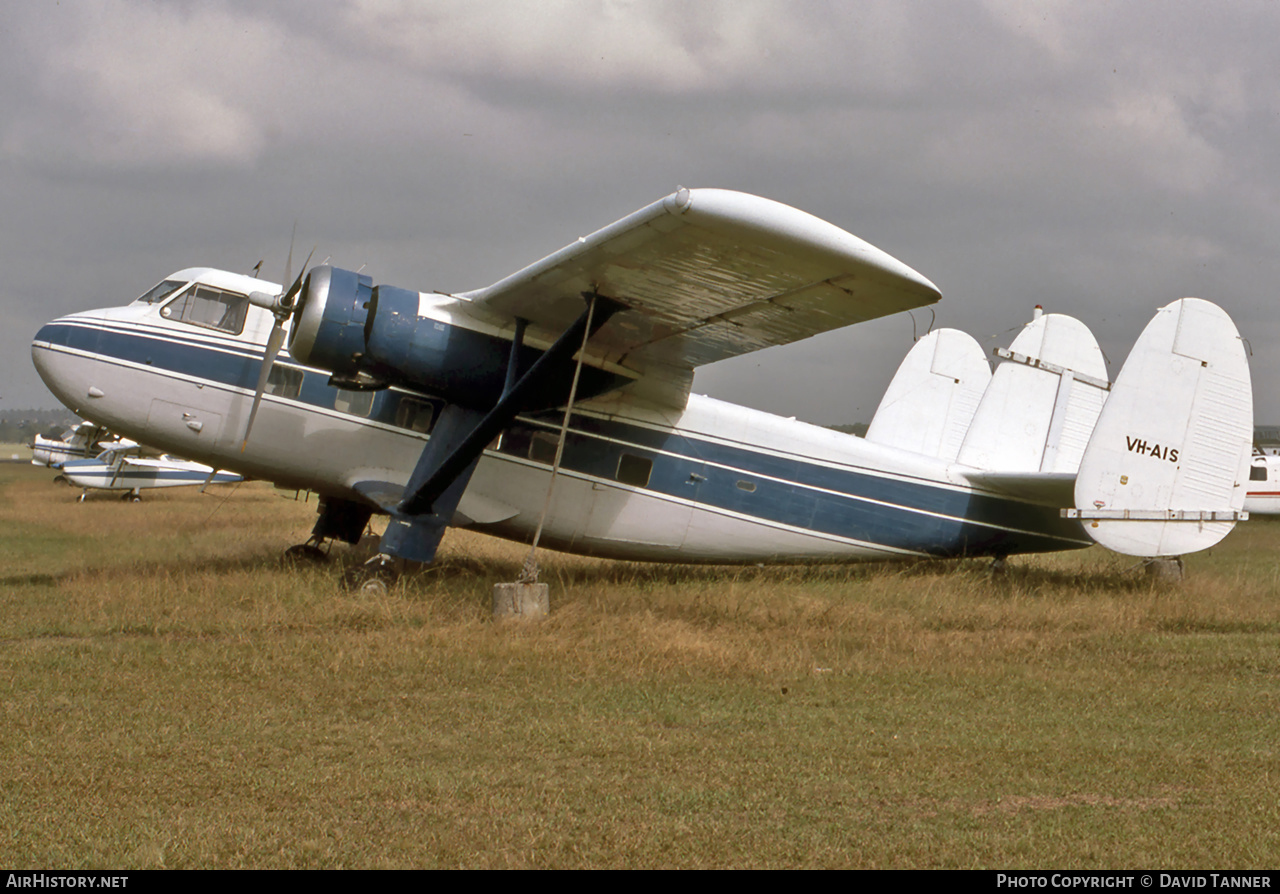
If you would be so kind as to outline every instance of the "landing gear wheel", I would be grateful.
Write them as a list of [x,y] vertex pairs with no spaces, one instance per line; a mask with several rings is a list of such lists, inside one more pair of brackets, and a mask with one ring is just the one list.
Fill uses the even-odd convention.
[[351,591],[365,598],[373,598],[387,595],[400,576],[396,561],[390,556],[378,555],[362,565],[348,569],[344,575],[344,585]]
[[327,553],[316,543],[309,542],[292,546],[285,550],[282,556],[283,564],[300,566],[305,565],[318,565],[326,563],[328,559]]

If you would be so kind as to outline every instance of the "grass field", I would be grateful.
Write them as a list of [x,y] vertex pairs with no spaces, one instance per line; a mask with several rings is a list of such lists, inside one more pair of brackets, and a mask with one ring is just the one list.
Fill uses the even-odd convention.
[[543,555],[543,579],[552,583],[553,616],[537,624],[495,624],[488,615],[492,584],[515,578],[524,550],[479,535],[451,531],[438,564],[384,598],[363,601],[341,590],[337,568],[285,570],[276,557],[308,534],[315,509],[255,484],[210,495],[171,490],[131,506],[105,496],[81,505],[45,469],[0,465],[0,866],[60,868],[235,867],[1275,867],[1280,859],[1280,523],[1250,521],[1210,553],[1190,557],[1183,585],[1154,585],[1123,559],[1098,550],[1010,562],[1009,574],[993,581],[982,562],[803,568],[671,568]]

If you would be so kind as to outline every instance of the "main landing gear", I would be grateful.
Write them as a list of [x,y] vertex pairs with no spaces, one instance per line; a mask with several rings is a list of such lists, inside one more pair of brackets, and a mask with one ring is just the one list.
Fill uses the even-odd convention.
[[[379,553],[363,563],[349,567],[343,573],[343,585],[349,590],[363,597],[386,596],[401,576],[403,562],[383,553]],[[297,567],[326,564],[331,559],[323,538],[313,536],[307,542],[295,545],[285,550],[282,559],[287,566]]]
[[364,598],[369,598],[385,596],[399,579],[403,562],[385,554],[378,554],[361,565],[348,568],[344,574],[344,585],[351,591]]
[[[120,499],[125,502],[140,503],[142,500],[139,489],[134,489],[125,492],[120,495]],[[89,494],[89,489],[84,489],[78,498],[78,502],[85,503]]]
[[329,557],[327,551],[323,549],[323,540],[314,536],[304,543],[292,546],[284,551],[282,558],[286,564],[299,565],[317,565],[326,563]]
[[317,507],[318,517],[308,540],[287,549],[283,556],[284,561],[302,564],[314,564],[328,561],[328,551],[323,548],[326,540],[339,540],[351,544],[359,543],[372,515],[372,509],[362,504],[340,499],[324,497],[320,499]]

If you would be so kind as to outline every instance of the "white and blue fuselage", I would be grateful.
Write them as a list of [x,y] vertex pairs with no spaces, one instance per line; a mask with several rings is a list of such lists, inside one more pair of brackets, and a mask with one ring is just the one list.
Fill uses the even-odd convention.
[[[997,555],[1079,548],[1091,543],[1077,522],[1060,518],[1057,508],[976,488],[948,461],[877,445],[857,437],[695,395],[677,412],[605,395],[574,409],[543,534],[543,543],[563,550],[618,558],[678,562],[840,561],[928,556]],[[139,301],[124,307],[73,314],[45,325],[32,343],[37,371],[60,401],[85,418],[156,448],[222,469],[339,499],[368,503],[354,485],[371,479],[401,486],[407,483],[444,402],[434,396],[393,387],[370,392],[334,388],[327,371],[301,365],[286,353],[276,362],[246,449],[241,449],[272,316],[249,306],[238,330],[182,318],[162,301]],[[484,451],[454,520],[511,539],[529,539],[543,510],[562,414],[552,411],[520,416]],[[200,282],[241,294],[275,287],[248,277],[199,267],[173,275],[171,281]],[[457,327],[462,324],[442,312],[437,327]],[[421,311],[431,313],[430,296],[423,295]]]

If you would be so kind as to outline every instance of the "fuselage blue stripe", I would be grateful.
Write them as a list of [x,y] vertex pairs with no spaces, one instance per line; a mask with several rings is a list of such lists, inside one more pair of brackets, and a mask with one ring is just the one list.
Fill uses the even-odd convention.
[[[608,483],[617,483],[619,463],[624,452],[653,461],[645,490],[778,524],[901,549],[946,555],[1041,551],[1089,545],[1090,541],[1075,521],[1060,519],[1054,507],[1021,502],[934,482],[883,474],[713,440],[685,432],[662,430],[613,418],[575,415],[562,462],[564,469]],[[41,329],[35,340],[247,391],[254,389],[262,358],[243,343],[211,344],[207,337],[199,343],[171,341],[157,333],[131,332],[93,321],[52,322]],[[500,452],[524,458],[530,456],[533,433],[559,427],[549,412],[517,420],[504,435]],[[300,394],[288,401],[332,411],[338,390],[327,384],[327,373],[305,373]],[[398,406],[408,395],[393,390],[374,393],[372,406],[366,419],[394,426]],[[414,395],[415,400],[439,401],[428,396]],[[738,486],[743,480],[754,486],[754,491]]]

